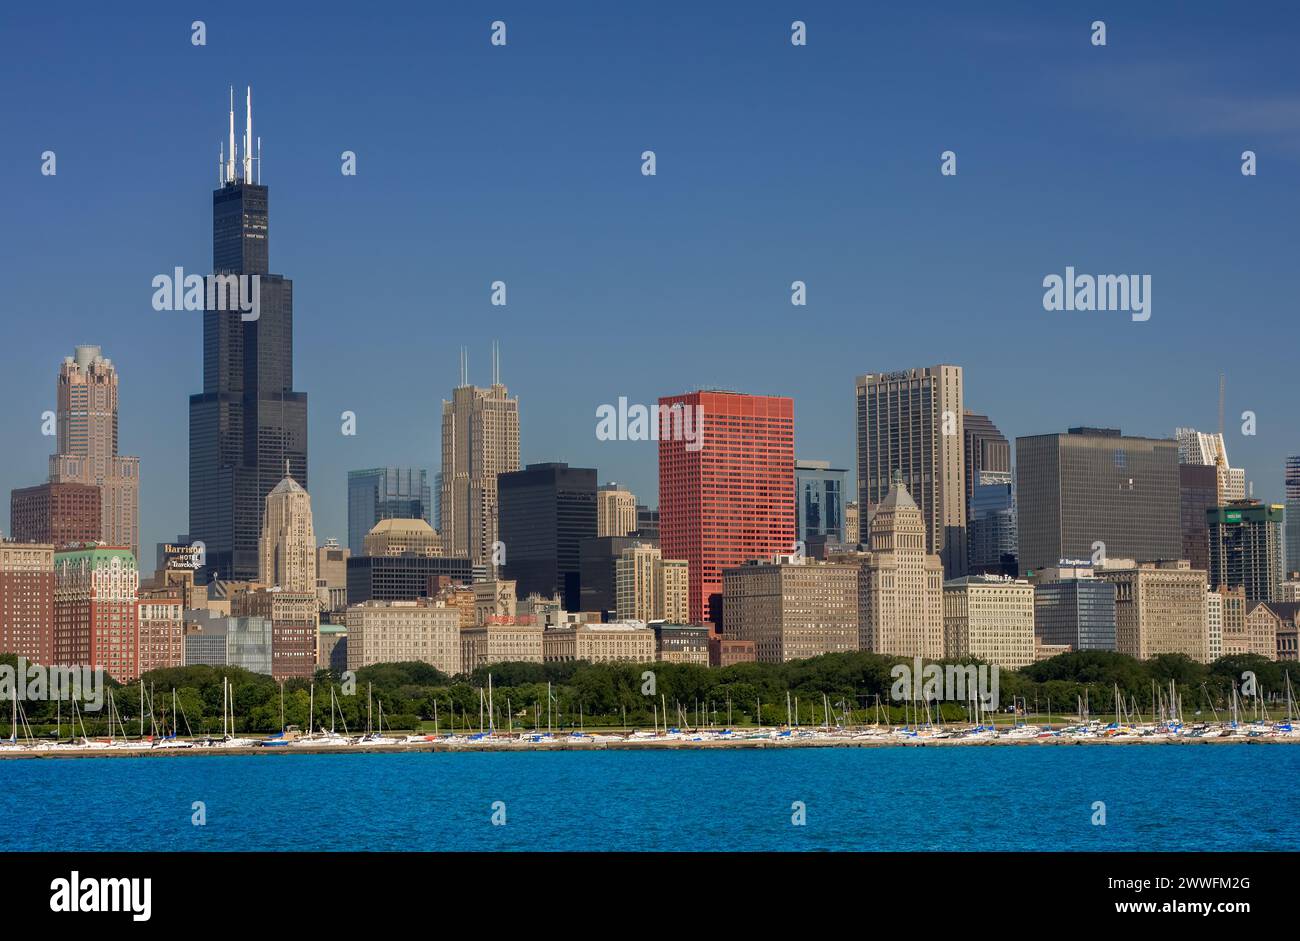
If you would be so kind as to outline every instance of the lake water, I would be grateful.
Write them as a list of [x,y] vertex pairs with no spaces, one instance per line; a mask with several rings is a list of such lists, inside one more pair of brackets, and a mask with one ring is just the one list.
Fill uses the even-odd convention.
[[[19,760],[0,760],[0,850],[717,850],[744,851],[833,850],[1300,850],[1300,829],[1292,787],[1300,770],[1300,747],[1243,745],[860,748],[482,753],[433,753]],[[492,825],[493,803],[504,802],[505,826]],[[205,804],[206,825],[192,824],[195,801]],[[803,805],[806,824],[792,825],[796,801]],[[1105,803],[1105,825],[1094,825],[1097,801]]]

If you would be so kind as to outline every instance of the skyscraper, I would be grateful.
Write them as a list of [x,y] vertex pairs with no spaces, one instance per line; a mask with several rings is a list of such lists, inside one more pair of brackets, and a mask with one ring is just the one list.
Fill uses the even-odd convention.
[[390,467],[348,471],[348,547],[353,556],[363,553],[362,540],[379,521],[387,519],[422,519],[433,525],[432,489],[429,484],[427,471],[423,469]]
[[795,460],[796,493],[796,539],[804,543],[808,555],[820,558],[827,543],[837,544],[845,542],[845,524],[844,515],[846,470],[831,467],[829,461],[813,460]]
[[968,512],[976,487],[985,484],[995,484],[1010,483],[1012,469],[1010,444],[1006,438],[987,416],[965,410],[963,418],[964,444],[963,449],[964,481]]
[[897,472],[889,492],[878,504],[869,524],[868,552],[829,555],[834,561],[858,560],[861,569],[859,584],[859,649],[881,654],[938,659],[944,657],[943,602],[943,563],[937,555],[927,550],[926,519],[903,483],[901,472]]
[[519,595],[524,596],[535,592],[545,597],[563,596],[565,610],[576,611],[581,606],[579,545],[582,540],[596,536],[597,521],[596,498],[597,471],[592,468],[572,468],[565,462],[529,464],[525,469],[503,474],[498,478],[500,537],[505,546],[506,558],[502,577],[516,581]]
[[1219,505],[1219,478],[1217,467],[1206,465],[1179,463],[1180,526],[1183,549],[1182,556],[1190,562],[1193,569],[1209,570],[1208,543],[1207,511]]
[[860,375],[856,381],[859,504],[868,516],[888,494],[895,471],[900,472],[904,483],[923,515],[928,549],[942,557],[947,578],[964,575],[967,563],[966,535],[967,503],[962,369],[958,366],[940,365],[896,372]]
[[1210,589],[1243,587],[1248,602],[1270,602],[1278,599],[1283,578],[1282,542],[1283,505],[1265,504],[1258,500],[1237,500],[1207,510]]
[[1285,563],[1284,569],[1287,573],[1300,571],[1300,456],[1290,456],[1286,459],[1284,480],[1285,494]]
[[267,496],[262,532],[259,542],[260,560],[258,581],[263,585],[297,593],[316,593],[316,549],[310,495],[287,472],[285,477]]
[[487,389],[468,384],[464,354],[462,350],[461,383],[452,392],[452,399],[442,403],[440,528],[445,555],[469,558],[475,565],[491,563],[493,543],[498,541],[498,510],[497,479],[500,474],[520,470],[518,399],[509,397],[506,387],[500,382],[494,349],[493,384]]
[[1099,551],[1107,557],[1146,560],[1169,560],[1181,558],[1180,493],[1176,443],[1172,440],[1123,436],[1118,429],[1076,427],[1063,434],[1056,433],[1017,438],[1017,519],[1020,571],[1027,573],[1069,559],[1091,558]]
[[118,374],[111,361],[102,356],[100,346],[77,346],[74,356],[66,357],[60,367],[57,383],[57,453],[50,457],[50,482],[55,483],[76,483],[94,485],[100,488],[101,539],[110,545],[128,547],[139,559],[139,458],[118,455]]
[[721,627],[723,570],[753,560],[766,560],[792,551],[795,537],[793,401],[788,397],[752,395],[720,391],[697,391],[659,399],[659,536],[663,557],[687,560],[690,589],[688,609],[691,622],[712,621]]
[[637,530],[637,507],[635,494],[617,484],[613,482],[600,486],[597,493],[597,536],[625,536]]
[[230,580],[254,580],[259,569],[259,543],[266,497],[284,476],[286,459],[293,479],[308,488],[307,395],[293,390],[293,281],[269,272],[269,188],[254,181],[250,91],[242,173],[236,171],[233,99],[231,109],[230,156],[221,168],[219,187],[213,192],[213,271],[219,275],[246,276],[249,291],[257,290],[257,317],[233,309],[206,309],[203,314],[203,391],[190,397],[189,535],[205,545],[205,575]]

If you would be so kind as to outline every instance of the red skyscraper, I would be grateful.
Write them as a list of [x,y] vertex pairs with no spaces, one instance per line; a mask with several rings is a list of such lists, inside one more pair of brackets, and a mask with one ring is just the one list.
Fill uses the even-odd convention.
[[795,538],[794,442],[793,401],[788,397],[748,395],[730,392],[702,391],[659,399],[659,447],[660,541],[663,559],[687,559],[689,587],[688,609],[691,621],[721,621],[722,569],[792,551]]

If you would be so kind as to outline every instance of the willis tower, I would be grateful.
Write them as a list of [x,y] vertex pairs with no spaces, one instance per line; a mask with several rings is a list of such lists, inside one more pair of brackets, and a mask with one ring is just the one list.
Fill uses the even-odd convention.
[[203,316],[203,392],[190,396],[189,538],[204,543],[205,559],[201,580],[257,580],[259,561],[259,539],[267,495],[287,473],[307,489],[307,395],[293,390],[293,282],[268,270],[268,188],[260,184],[260,138],[257,142],[258,182],[253,179],[254,162],[250,88],[248,95],[242,166],[237,166],[233,98],[231,93],[229,153],[219,161],[219,187],[213,192],[213,270],[215,275],[235,275],[251,289],[260,291],[257,319],[244,319],[236,303],[224,309],[205,309]]

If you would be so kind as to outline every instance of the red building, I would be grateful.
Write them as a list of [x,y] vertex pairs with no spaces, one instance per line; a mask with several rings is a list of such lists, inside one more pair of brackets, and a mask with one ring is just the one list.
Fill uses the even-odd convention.
[[93,484],[50,482],[36,486],[11,490],[11,536],[15,541],[45,543],[60,547],[98,542],[101,538],[101,489]]
[[53,663],[53,612],[55,585],[53,545],[0,541],[0,653],[10,653],[25,657],[32,662],[48,665]]
[[54,556],[55,591],[54,600],[53,664],[99,668],[120,682],[129,682],[139,676],[138,592],[139,576],[135,558],[129,548],[93,546],[57,552]]
[[688,611],[691,622],[721,622],[722,570],[749,561],[792,552],[795,539],[794,430],[792,398],[713,391],[701,391],[659,399],[659,458],[660,542],[663,558],[688,560]]

